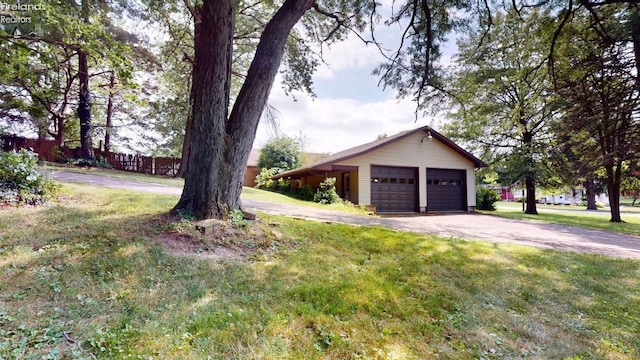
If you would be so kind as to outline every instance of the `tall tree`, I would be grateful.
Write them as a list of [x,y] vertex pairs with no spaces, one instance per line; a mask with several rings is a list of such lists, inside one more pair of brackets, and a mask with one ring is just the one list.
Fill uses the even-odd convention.
[[[256,130],[281,61],[287,52],[290,36],[296,24],[310,10],[314,10],[306,20],[305,33],[311,33],[326,29],[329,35],[325,35],[325,40],[342,34],[346,23],[357,24],[358,18],[345,13],[350,8],[343,3],[327,2],[328,9],[323,9],[314,1],[299,1],[287,0],[279,6],[264,27],[248,70],[230,111],[231,78],[234,55],[234,37],[238,5],[236,1],[209,1],[192,8],[195,20],[195,50],[193,76],[193,116],[188,161],[183,192],[180,200],[174,208],[174,212],[182,211],[194,214],[198,218],[226,218],[231,210],[240,207],[240,196],[246,164],[255,136]],[[310,73],[290,80],[295,87],[310,84]],[[288,61],[295,63],[304,60],[305,56],[289,56]],[[336,22],[334,27],[322,24],[327,19]],[[311,66],[313,71],[313,62],[302,61],[300,65]],[[367,2],[356,5],[356,10],[360,10]]]
[[505,13],[497,13],[493,20],[493,26],[489,32],[475,31],[465,40],[459,42],[460,54],[457,61],[456,74],[450,82],[456,86],[449,91],[461,104],[460,109],[452,114],[454,120],[444,128],[452,136],[470,142],[476,142],[485,156],[492,164],[504,182],[512,183],[522,180],[526,189],[526,214],[537,214],[535,195],[536,184],[540,182],[540,173],[544,171],[543,160],[548,150],[547,130],[557,111],[557,100],[554,96],[551,79],[543,64],[547,45],[543,40],[549,24],[549,17],[544,13],[535,10],[525,14],[518,14],[512,9]]
[[282,58],[289,32],[305,13],[314,6],[314,1],[285,1],[265,27],[246,78],[232,109],[229,114],[236,6],[236,0],[205,1],[193,11],[196,15],[194,71],[194,99],[192,132],[185,183],[181,199],[173,210],[191,212],[198,218],[226,218],[231,210],[239,207],[239,201],[246,164],[259,121]]
[[569,134],[572,146],[581,154],[579,161],[586,163],[596,163],[605,170],[611,211],[610,222],[621,222],[620,205],[620,195],[623,171],[626,163],[637,159],[640,148],[640,91],[638,87],[634,56],[627,46],[629,33],[621,18],[628,14],[623,8],[615,9],[610,7],[609,11],[601,11],[599,21],[581,22],[574,21],[571,28],[572,34],[570,40],[563,42],[562,52],[566,55],[567,62],[557,66],[558,89],[567,103],[561,129],[564,134]]
[[[91,106],[91,95],[89,87],[89,75],[88,50],[81,46],[77,46],[78,66],[78,78],[79,84],[78,107],[77,111],[80,124],[80,141],[82,158],[87,159],[95,159],[93,148],[92,137]],[[89,0],[82,0],[81,5],[81,21],[85,24],[89,24],[90,5]]]
[[[92,158],[91,134],[91,78],[97,75],[90,71],[99,62],[105,64],[122,79],[130,78],[129,42],[123,40],[124,31],[112,21],[123,9],[119,4],[100,0],[77,2],[68,0],[55,3],[44,1],[34,1],[34,5],[44,6],[46,10],[32,14],[33,22],[30,28],[14,34],[0,28],[0,45],[4,50],[0,55],[1,62],[7,65],[6,70],[0,72],[0,81],[2,92],[0,106],[4,112],[23,119],[31,117],[41,136],[48,135],[55,137],[58,145],[63,146],[71,121],[80,120],[80,141],[84,157]],[[75,117],[71,111],[72,105],[77,105]]]

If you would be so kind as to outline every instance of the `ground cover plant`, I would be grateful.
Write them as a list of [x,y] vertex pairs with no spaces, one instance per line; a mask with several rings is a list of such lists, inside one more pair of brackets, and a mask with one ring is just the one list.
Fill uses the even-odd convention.
[[[317,223],[263,215],[262,221],[278,235],[252,247],[240,237],[228,240],[229,249],[244,248],[243,256],[224,256],[224,248],[209,249],[193,231],[191,221],[166,217],[176,197],[97,188],[83,185],[68,185],[58,201],[41,208],[0,208],[0,358],[17,359],[359,359],[419,359],[438,358],[461,359],[546,358],[561,359],[636,359],[640,352],[640,262],[508,245],[461,241],[387,230]],[[169,245],[166,237],[189,244],[178,251]]]
[[480,213],[493,215],[507,218],[531,220],[589,228],[623,233],[633,235],[640,236],[640,213],[636,208],[628,207],[621,207],[622,218],[624,222],[620,223],[609,223],[610,215],[609,211],[605,209],[601,209],[597,211],[587,211],[583,206],[568,206],[538,205],[538,215],[529,215],[522,212],[521,203],[505,202],[501,202],[497,204],[497,211],[493,211],[489,212],[479,211]]
[[38,155],[32,152],[23,149],[19,151],[0,151],[0,206],[7,205],[39,205],[46,201],[53,193],[55,189],[53,183],[40,173],[37,165],[38,159]]

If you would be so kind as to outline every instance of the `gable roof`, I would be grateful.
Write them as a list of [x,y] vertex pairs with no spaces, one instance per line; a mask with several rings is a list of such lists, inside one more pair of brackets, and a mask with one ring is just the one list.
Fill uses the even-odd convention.
[[403,132],[361,145],[333,154],[321,159],[310,165],[284,172],[273,177],[273,179],[283,178],[306,173],[312,173],[315,171],[331,171],[333,164],[366,154],[370,152],[419,132],[430,133],[432,137],[436,139],[454,151],[467,159],[473,163],[475,167],[484,167],[488,166],[484,162],[465,150],[443,135],[434,130],[428,126],[424,126],[419,128]]

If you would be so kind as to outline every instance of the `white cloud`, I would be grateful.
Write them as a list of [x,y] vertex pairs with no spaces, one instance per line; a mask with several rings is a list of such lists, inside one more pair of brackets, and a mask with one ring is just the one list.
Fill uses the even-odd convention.
[[383,59],[378,49],[373,45],[367,45],[355,36],[351,35],[345,40],[323,48],[323,59],[326,64],[320,64],[317,72],[314,77],[317,79],[330,79],[334,77],[335,73],[349,69],[354,69],[365,70],[370,73]]
[[[314,99],[304,94],[295,94],[298,101],[294,101],[277,88],[274,88],[270,101],[271,105],[278,109],[281,114],[280,122],[280,132],[291,136],[295,136],[301,133],[308,138],[307,151],[334,153],[358,145],[375,140],[379,134],[392,135],[404,130],[411,129],[424,125],[431,125],[430,120],[423,118],[415,121],[415,104],[407,100],[399,101],[393,98],[376,101],[365,101],[356,99],[323,97]],[[266,125],[263,124],[259,127],[254,147],[259,147],[267,141],[272,135]]]
[[[293,137],[301,133],[309,140],[306,151],[334,153],[358,145],[375,140],[379,134],[392,135],[404,130],[411,129],[424,125],[432,125],[437,122],[426,118],[415,119],[415,103],[407,100],[396,100],[395,91],[378,87],[378,77],[371,74],[372,70],[384,60],[377,48],[371,45],[367,46],[355,36],[351,36],[346,40],[324,49],[324,56],[328,66],[322,65],[314,77],[314,89],[317,95],[315,99],[303,93],[294,93],[295,101],[284,94],[277,79],[268,102],[280,112],[280,132]],[[254,147],[261,147],[273,134],[268,125],[261,124],[258,129]]]

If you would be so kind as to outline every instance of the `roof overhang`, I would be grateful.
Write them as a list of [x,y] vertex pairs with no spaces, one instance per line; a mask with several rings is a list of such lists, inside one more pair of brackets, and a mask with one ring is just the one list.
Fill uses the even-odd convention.
[[357,171],[359,167],[355,166],[338,165],[328,164],[323,166],[301,168],[295,169],[278,174],[272,177],[273,180],[277,180],[283,178],[302,178],[308,176],[312,176],[319,175],[323,176],[330,172],[339,171]]
[[329,172],[336,171],[353,171],[357,170],[357,166],[353,166],[337,165],[337,164],[353,158],[376,150],[382,147],[416,133],[422,132],[426,135],[429,135],[473,163],[476,168],[488,166],[487,164],[459,146],[449,139],[428,126],[424,126],[419,128],[394,135],[365,144],[351,148],[329,156],[309,166],[291,170],[271,177],[275,180],[283,178],[300,178],[313,175],[324,175]]

